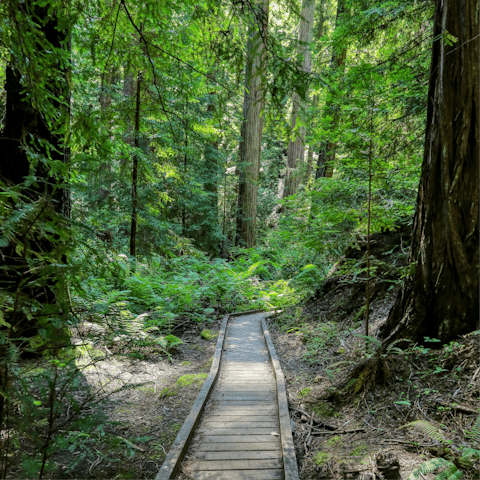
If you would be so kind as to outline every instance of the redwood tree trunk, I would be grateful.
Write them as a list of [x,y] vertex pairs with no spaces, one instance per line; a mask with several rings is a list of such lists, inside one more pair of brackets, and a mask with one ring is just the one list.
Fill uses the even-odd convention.
[[[296,193],[300,184],[304,161],[305,147],[304,141],[305,133],[305,129],[301,128],[296,131],[297,121],[300,112],[305,106],[305,102],[301,100],[299,95],[295,92],[292,101],[291,127],[295,138],[289,142],[287,158],[287,168],[285,180],[285,185],[283,197],[285,198]],[[298,53],[299,59],[305,72],[311,72],[311,51],[310,46],[313,36],[313,28],[315,0],[303,0],[298,36]]]
[[[422,342],[424,336],[440,339],[444,343],[478,328],[479,313],[479,77],[479,32],[477,0],[436,0],[434,23],[434,38],[429,89],[425,149],[414,223],[410,261],[413,270],[403,287],[381,333],[388,343],[398,338],[408,338]],[[459,39],[452,45],[446,45],[443,38],[447,31]]]
[[247,61],[245,73],[245,85],[243,111],[243,122],[241,132],[241,139],[239,151],[240,169],[238,206],[237,217],[237,243],[252,248],[256,243],[256,226],[258,187],[260,164],[261,144],[263,125],[261,115],[264,105],[264,79],[266,64],[266,51],[264,42],[266,38],[268,22],[268,0],[263,0],[263,2],[253,3],[255,10],[255,17],[249,25],[247,49]]
[[[346,57],[346,51],[344,47],[333,51],[331,62],[331,69],[338,74],[342,74],[344,70],[344,65]],[[336,143],[328,140],[327,145],[327,155],[325,167],[325,172],[323,176],[328,177],[332,177],[336,154]],[[327,107],[328,112],[333,118],[332,129],[334,130],[338,122],[338,106],[329,101]],[[336,18],[336,24],[335,28],[337,28],[339,24],[341,15],[346,13],[345,0],[338,0]]]
[[130,232],[130,255],[134,257],[136,256],[136,244],[137,222],[138,191],[138,155],[140,131],[140,109],[141,101],[140,103],[141,85],[141,73],[139,73],[137,80],[136,102],[134,136],[134,145],[136,151],[133,157],[132,168],[132,191],[131,195],[132,201],[131,227]]

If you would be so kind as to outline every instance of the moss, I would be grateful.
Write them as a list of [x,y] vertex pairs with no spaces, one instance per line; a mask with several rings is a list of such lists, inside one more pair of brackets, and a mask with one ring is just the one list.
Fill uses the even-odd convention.
[[206,373],[200,373],[196,374],[187,374],[179,377],[173,387],[165,387],[160,393],[159,398],[166,397],[171,397],[177,395],[180,388],[187,387],[194,385],[200,387],[208,376]]
[[169,397],[177,395],[177,392],[175,388],[167,387],[165,387],[160,393],[159,398],[165,397],[163,396]]
[[187,374],[182,376],[177,380],[176,385],[183,387],[189,386],[193,384],[200,386],[208,376],[206,373],[199,373],[197,374]]
[[343,442],[341,437],[337,435],[329,439],[326,443],[329,447],[333,447],[340,446]]
[[363,454],[364,454],[367,449],[366,445],[360,445],[351,451],[350,454],[352,456],[359,456]]
[[184,366],[188,366],[191,365],[192,362],[188,361],[184,361],[180,363]]
[[321,401],[323,402],[319,402],[313,406],[313,410],[317,416],[324,417],[330,417],[334,416],[334,409],[327,402]]
[[311,389],[310,387],[306,387],[298,392],[298,396],[299,398],[303,398],[309,395],[311,391]]
[[203,329],[200,336],[206,340],[211,340],[217,337],[219,332],[215,333],[208,329]]
[[326,463],[327,463],[331,456],[329,453],[325,452],[317,452],[314,456],[313,458],[316,464],[318,465],[322,465]]

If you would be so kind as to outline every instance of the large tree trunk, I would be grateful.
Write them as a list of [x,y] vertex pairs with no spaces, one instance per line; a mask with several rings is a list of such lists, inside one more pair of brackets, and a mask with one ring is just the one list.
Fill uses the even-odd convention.
[[248,32],[247,55],[247,61],[245,73],[245,85],[243,111],[243,122],[241,132],[241,139],[239,151],[240,169],[238,206],[237,219],[237,244],[253,247],[256,243],[256,227],[258,184],[260,165],[261,143],[263,127],[263,122],[261,115],[264,105],[264,78],[266,66],[266,53],[265,44],[268,22],[268,0],[254,4],[255,16],[250,23]]
[[[342,74],[344,70],[344,65],[346,57],[346,51],[344,47],[339,49],[334,49],[331,61],[331,67],[335,73]],[[327,154],[324,177],[332,177],[336,154],[336,143],[328,140],[327,145]],[[327,110],[333,118],[332,127],[334,131],[338,122],[338,106],[334,106],[330,100],[327,105]],[[336,18],[336,23],[335,28],[337,28],[342,14],[346,13],[345,0],[338,0]]]
[[[39,33],[41,39],[35,47],[42,58],[40,66],[33,62],[26,71],[19,71],[13,62],[6,70],[6,109],[5,124],[0,141],[1,150],[0,163],[0,179],[4,186],[21,185],[29,174],[35,180],[22,188],[19,196],[10,197],[9,206],[13,209],[23,201],[37,205],[35,215],[26,219],[23,228],[18,225],[17,237],[0,249],[0,288],[14,293],[26,288],[29,297],[42,304],[55,303],[54,284],[56,280],[28,266],[26,262],[31,252],[47,256],[58,249],[60,241],[55,240],[55,235],[46,235],[32,223],[28,229],[29,221],[46,221],[56,214],[69,216],[69,195],[66,189],[59,187],[66,180],[59,175],[53,176],[49,167],[56,162],[67,163],[68,151],[65,144],[68,128],[68,112],[69,94],[67,80],[67,66],[60,59],[60,51],[69,49],[68,32],[58,28],[56,14],[49,13],[49,6],[41,7],[24,4],[22,15],[41,26]],[[54,99],[49,105],[43,100],[42,108],[53,108],[59,115],[49,123],[48,116],[36,103],[34,89],[36,78],[31,77],[45,75],[47,79],[44,87]],[[17,310],[9,321],[25,324],[26,318]],[[36,322],[30,322],[32,329],[36,330]],[[38,152],[41,160],[34,158]],[[29,156],[28,149],[35,155]],[[51,72],[43,72],[48,67]],[[25,329],[21,334],[27,336]]]
[[[433,37],[437,40],[433,43],[428,102],[425,150],[415,215],[410,258],[412,270],[381,332],[387,343],[399,338],[409,338],[415,341],[423,341],[424,336],[440,339],[443,343],[478,328],[479,314],[479,73],[479,32],[477,0],[436,0]],[[443,41],[447,32],[458,39],[452,46]]]
[[134,136],[134,146],[136,150],[133,156],[132,163],[132,188],[131,192],[132,208],[131,218],[130,239],[130,255],[135,258],[136,254],[136,244],[137,224],[138,190],[138,150],[140,146],[139,139],[140,141],[140,122],[141,90],[142,73],[139,73],[137,78],[136,101],[135,117]]
[[[304,138],[305,134],[305,128],[297,128],[297,121],[299,114],[305,107],[305,101],[302,101],[299,95],[295,92],[292,101],[291,128],[295,139],[289,142],[287,158],[287,167],[285,181],[285,185],[283,197],[285,198],[296,193],[300,184],[302,173],[304,160],[305,148]],[[302,66],[303,71],[311,73],[311,50],[310,46],[313,36],[313,31],[315,0],[303,0],[298,36],[298,46],[297,53]]]
[[[2,321],[0,327],[3,339],[0,349],[0,426],[3,426],[8,396],[4,395],[9,385],[9,358],[18,346],[22,355],[30,350],[30,344],[24,339],[36,336],[41,325],[42,339],[50,342],[42,347],[53,353],[67,341],[66,333],[58,323],[59,317],[68,309],[66,282],[56,266],[66,263],[65,250],[68,232],[69,199],[68,190],[62,187],[65,181],[65,169],[57,167],[68,160],[67,142],[69,123],[69,92],[67,80],[69,39],[68,32],[59,27],[57,12],[48,5],[41,7],[20,1],[12,11],[15,16],[11,24],[17,26],[18,30],[14,30],[13,41],[19,44],[22,37],[39,39],[33,47],[28,41],[26,49],[21,52],[31,60],[14,55],[6,69],[6,110],[4,128],[0,138],[0,187],[6,194],[2,201],[2,217],[15,227],[2,238],[0,250],[0,292],[2,296]],[[43,94],[44,98],[38,98],[38,92]]]

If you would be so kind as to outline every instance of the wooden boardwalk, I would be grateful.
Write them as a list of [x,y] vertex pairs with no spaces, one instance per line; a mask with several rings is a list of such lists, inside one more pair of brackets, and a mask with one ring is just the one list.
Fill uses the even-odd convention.
[[284,475],[275,377],[265,341],[261,322],[263,314],[253,314],[239,317],[232,317],[228,323],[218,378],[206,407],[204,414],[194,436],[183,467],[183,475],[197,480],[224,479],[260,479],[264,480],[283,479]]

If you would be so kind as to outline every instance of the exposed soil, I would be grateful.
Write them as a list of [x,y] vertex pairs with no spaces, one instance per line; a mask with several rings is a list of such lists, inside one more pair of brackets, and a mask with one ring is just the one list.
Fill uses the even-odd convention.
[[[380,382],[355,395],[350,391],[331,393],[365,356],[365,339],[355,335],[364,335],[365,281],[346,271],[345,264],[352,260],[362,267],[361,251],[349,249],[314,296],[302,310],[295,308],[269,319],[269,329],[286,378],[296,450],[302,480],[325,479],[406,479],[412,470],[428,459],[440,456],[444,453],[440,442],[421,433],[412,427],[399,428],[416,420],[426,420],[439,428],[447,440],[452,440],[452,451],[458,453],[455,446],[468,444],[469,440],[465,433],[473,424],[479,413],[480,379],[480,359],[479,336],[465,336],[441,349],[434,349],[435,343],[418,346],[406,354],[399,351],[391,351],[385,360],[389,374]],[[384,263],[384,274],[376,283],[371,307],[369,336],[375,338],[395,299],[399,286],[394,282],[406,257],[394,246],[406,241],[401,233],[390,232],[376,235],[377,248],[371,252]],[[464,478],[479,479],[479,465],[463,465]],[[422,478],[433,479],[435,474],[427,474]]]

